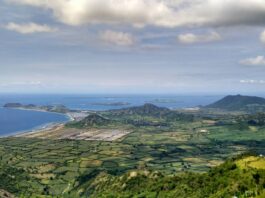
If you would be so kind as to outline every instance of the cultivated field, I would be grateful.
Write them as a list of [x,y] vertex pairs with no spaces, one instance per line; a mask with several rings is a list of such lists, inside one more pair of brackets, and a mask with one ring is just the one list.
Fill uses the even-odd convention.
[[[73,191],[81,193],[89,184],[90,179],[94,178],[99,173],[104,172],[113,175],[119,175],[131,171],[147,170],[154,171],[158,171],[167,175],[175,175],[186,171],[199,172],[205,172],[211,168],[220,164],[229,157],[251,151],[264,155],[265,141],[265,127],[242,126],[237,124],[225,124],[217,125],[216,119],[212,120],[199,118],[192,121],[173,121],[167,126],[144,126],[120,125],[116,122],[106,126],[82,128],[82,129],[59,126],[53,129],[40,132],[27,134],[23,136],[6,138],[0,139],[0,165],[4,171],[6,167],[11,167],[18,171],[22,171],[31,179],[22,179],[26,181],[15,184],[21,189],[31,189],[31,191],[25,190],[25,192],[38,195],[48,193],[51,195],[74,197]],[[260,161],[250,161],[245,163],[249,166],[261,166]],[[148,121],[152,123],[153,119],[148,117]],[[155,118],[155,123],[159,123],[159,119]]]

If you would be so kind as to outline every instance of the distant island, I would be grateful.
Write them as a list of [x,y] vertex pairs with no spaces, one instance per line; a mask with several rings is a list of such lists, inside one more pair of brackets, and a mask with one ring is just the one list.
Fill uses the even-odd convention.
[[231,95],[229,95],[212,104],[205,106],[205,108],[209,108],[218,109],[229,111],[243,111],[251,113],[259,112],[263,112],[265,109],[265,99],[261,97],[253,96],[232,95]]
[[182,103],[182,101],[178,101],[174,99],[153,99],[155,100],[147,101],[145,102],[147,103]]
[[40,106],[32,104],[28,104],[24,105],[20,103],[7,103],[2,107],[7,108],[12,108],[28,110],[32,110],[45,111],[50,112],[63,113],[67,113],[71,111],[71,110],[66,107],[67,106],[61,105],[48,105]]
[[96,103],[92,103],[92,105],[99,106],[126,106],[131,104],[127,102],[104,102],[100,103],[102,102],[98,102]]

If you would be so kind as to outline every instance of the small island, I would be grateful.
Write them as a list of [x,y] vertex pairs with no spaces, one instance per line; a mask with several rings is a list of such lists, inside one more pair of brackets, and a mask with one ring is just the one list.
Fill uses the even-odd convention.
[[26,105],[19,103],[7,103],[2,107],[7,108],[13,108],[27,110],[33,110],[44,111],[51,112],[62,113],[66,113],[70,112],[70,109],[63,105],[48,105],[40,106],[32,104],[26,104]]
[[92,103],[92,105],[97,106],[127,106],[131,104],[127,102],[104,102],[100,103],[102,102],[98,102],[96,103]]

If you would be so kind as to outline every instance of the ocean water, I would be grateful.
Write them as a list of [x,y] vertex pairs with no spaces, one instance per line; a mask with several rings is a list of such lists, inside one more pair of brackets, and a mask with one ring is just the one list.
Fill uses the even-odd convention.
[[30,131],[30,130],[39,129],[46,126],[46,125],[54,123],[61,123],[65,122],[69,120],[69,118],[64,115],[60,114],[43,112],[35,111],[21,110],[2,108],[0,108],[0,137],[5,136],[11,135],[16,133]]
[[[10,94],[0,94],[0,107],[7,103],[15,102],[24,104],[47,105],[51,105],[62,104],[72,109],[87,110],[95,110],[99,111],[111,109],[116,109],[142,105],[146,103],[151,103],[163,107],[174,109],[192,107],[209,104],[223,97],[224,96],[185,96],[163,95],[50,95]],[[23,131],[29,131],[36,128],[39,128],[50,123],[60,123],[65,122],[69,119],[66,116],[59,114],[43,112],[29,111],[1,108],[0,109],[0,136],[4,136]]]
[[[174,109],[190,107],[194,107],[200,105],[206,105],[216,101],[222,98],[224,96],[185,96],[163,95],[31,95],[27,94],[23,95],[7,94],[0,94],[0,106],[2,106],[6,103],[13,102],[18,102],[24,104],[49,105],[63,104],[69,108],[73,109],[90,110],[101,110],[116,109],[133,106],[137,106],[142,105],[146,103],[150,103],[154,104],[158,106]],[[116,103],[128,103],[128,105],[110,105]],[[105,103],[109,105],[102,105]]]

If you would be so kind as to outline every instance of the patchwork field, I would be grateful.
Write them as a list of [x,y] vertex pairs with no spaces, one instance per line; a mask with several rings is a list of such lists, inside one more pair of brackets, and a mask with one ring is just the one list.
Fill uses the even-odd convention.
[[[209,168],[221,164],[227,157],[236,155],[251,150],[260,153],[264,153],[265,141],[265,131],[262,127],[254,133],[250,130],[240,131],[236,129],[232,130],[229,126],[216,127],[200,122],[201,128],[195,130],[190,126],[179,124],[180,127],[176,130],[153,127],[140,127],[130,132],[132,133],[116,130],[96,129],[83,131],[79,129],[60,128],[46,133],[30,134],[26,137],[17,137],[0,139],[0,147],[1,163],[24,170],[34,180],[28,181],[25,185],[31,186],[34,191],[41,194],[45,187],[49,186],[49,192],[55,195],[66,195],[76,188],[82,186],[83,178],[92,177],[93,174],[99,171],[105,171],[110,174],[117,175],[124,173],[130,170],[142,170],[146,169],[150,170],[159,171],[168,175],[173,175],[185,171],[206,172]],[[258,161],[247,162],[249,166],[260,166]],[[193,125],[198,127],[198,121]],[[201,129],[208,131],[202,133]],[[121,135],[124,137],[120,140]],[[116,139],[120,141],[113,141]]]
[[[154,117],[148,116],[138,116],[130,114],[123,116],[115,113],[112,120],[108,119],[108,112],[102,117],[94,115],[85,120],[65,126],[61,125],[54,128],[36,133],[25,134],[14,137],[0,139],[0,175],[10,178],[10,185],[2,187],[0,181],[0,188],[15,194],[14,186],[19,189],[20,195],[27,197],[38,195],[50,195],[68,197],[75,197],[87,189],[94,178],[101,173],[116,176],[136,171],[149,171],[172,176],[187,172],[203,173],[224,162],[227,158],[247,152],[252,152],[265,155],[265,128],[261,126],[249,126],[228,115],[211,118],[204,118],[200,115],[194,118],[189,115],[176,114],[171,112],[167,117],[158,116]],[[260,167],[264,165],[260,160],[252,159],[246,162],[238,162],[240,166],[245,164],[249,167]],[[14,173],[6,176],[6,172]]]

